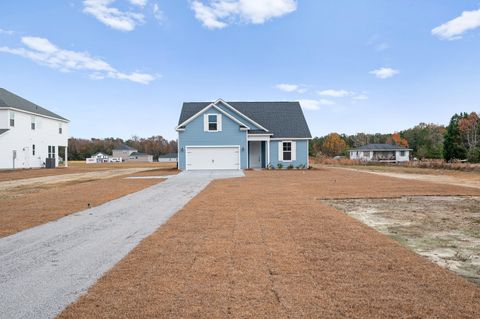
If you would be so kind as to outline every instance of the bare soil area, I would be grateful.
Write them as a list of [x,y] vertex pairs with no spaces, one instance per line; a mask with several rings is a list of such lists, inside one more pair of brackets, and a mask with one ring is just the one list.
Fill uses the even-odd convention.
[[471,281],[480,284],[480,197],[440,196],[407,196],[403,197],[382,199],[357,199],[335,200],[326,201],[326,203],[338,209],[343,211],[370,226],[395,239],[404,245],[441,266],[453,271]]
[[418,255],[387,236],[319,200],[329,198],[380,198],[413,195],[480,195],[479,189],[458,187],[385,177],[371,174],[335,169],[323,169],[314,171],[249,171],[246,178],[215,181],[151,236],[147,238],[91,288],[88,293],[61,314],[60,318],[313,318],[477,318],[480,311],[480,288],[468,281]]
[[161,179],[151,180],[128,180],[123,177],[112,177],[113,175],[103,178],[88,175],[78,179],[62,179],[56,182],[29,184],[0,190],[0,237],[7,236],[28,228],[42,224],[88,208],[88,204],[93,207],[161,182]]

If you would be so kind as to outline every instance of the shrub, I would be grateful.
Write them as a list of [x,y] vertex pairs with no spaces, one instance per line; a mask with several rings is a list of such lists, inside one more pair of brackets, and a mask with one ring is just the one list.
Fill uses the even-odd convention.
[[265,167],[269,170],[273,170],[276,168],[270,163]]
[[290,170],[294,168],[295,167],[291,164],[286,168]]
[[305,164],[300,164],[295,168],[298,169],[305,169]]
[[277,166],[278,169],[282,169],[283,167],[284,166],[280,163],[278,163]]
[[480,163],[480,147],[477,147],[470,150],[467,155],[467,158],[470,163]]

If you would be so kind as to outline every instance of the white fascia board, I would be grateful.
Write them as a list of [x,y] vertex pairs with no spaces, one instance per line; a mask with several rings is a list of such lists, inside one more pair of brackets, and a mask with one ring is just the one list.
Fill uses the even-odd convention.
[[234,107],[222,99],[219,99],[213,103],[216,104],[219,102],[223,103],[223,104],[231,109],[235,112],[240,115],[246,119],[250,121],[260,128],[266,131],[267,132],[269,132],[269,130],[259,124],[239,111]]
[[54,117],[41,114],[24,110],[10,107],[0,107],[1,110],[11,110],[16,112],[20,112],[28,114],[46,118],[55,120],[60,121],[65,123],[69,123],[70,121],[66,119],[62,119]]
[[280,140],[284,141],[299,140],[312,140],[313,138],[309,137],[311,138],[296,138],[286,137],[284,138],[271,138],[271,140]]
[[177,132],[178,130],[182,130],[182,128],[181,127],[186,125],[205,112],[210,108],[214,108],[232,120],[240,125],[244,126],[246,129],[250,129],[249,127],[237,119],[220,108],[213,103],[212,103],[207,106],[182,123],[176,127]]

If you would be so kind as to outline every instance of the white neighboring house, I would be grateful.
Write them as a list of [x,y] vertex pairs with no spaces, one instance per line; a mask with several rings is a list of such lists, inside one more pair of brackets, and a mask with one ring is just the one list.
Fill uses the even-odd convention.
[[57,167],[60,160],[59,150],[64,151],[65,162],[65,166],[68,166],[67,158],[68,156],[68,120],[52,112],[18,96],[0,87],[0,169],[35,168],[45,167],[48,158],[54,159]]
[[95,154],[90,158],[95,158],[97,163],[104,163],[109,162],[109,155],[106,154],[101,152],[99,152]]
[[410,151],[412,150],[401,146],[388,144],[368,144],[349,151],[350,155],[350,159],[363,161],[368,162],[389,162],[391,163],[406,162],[410,160]]
[[178,157],[178,153],[168,153],[166,154],[160,155],[158,159],[158,162],[177,162]]

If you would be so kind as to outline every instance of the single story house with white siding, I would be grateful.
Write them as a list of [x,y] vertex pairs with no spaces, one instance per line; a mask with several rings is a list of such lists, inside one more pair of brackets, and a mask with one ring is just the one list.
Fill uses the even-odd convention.
[[412,150],[402,146],[389,144],[368,144],[349,151],[350,159],[363,161],[368,162],[406,162],[410,160],[410,151]]

